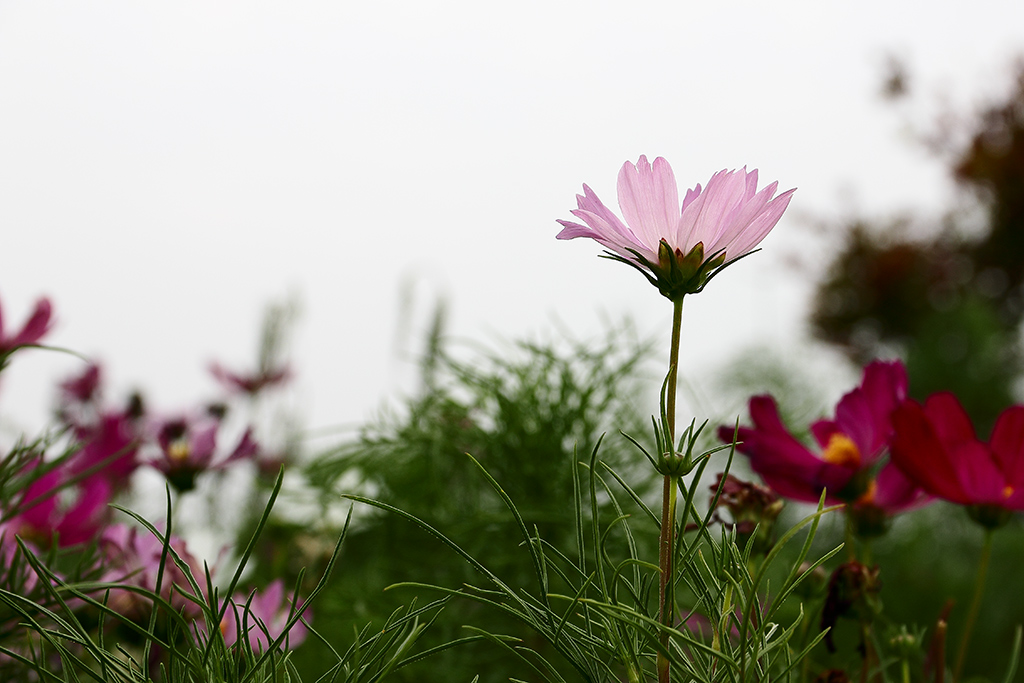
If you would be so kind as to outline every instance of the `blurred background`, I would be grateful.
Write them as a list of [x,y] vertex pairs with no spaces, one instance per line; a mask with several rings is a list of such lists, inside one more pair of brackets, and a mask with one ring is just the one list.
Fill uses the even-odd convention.
[[[944,165],[919,143],[939,117],[970,117],[983,103],[1004,97],[1013,83],[1012,61],[1024,43],[1024,10],[1015,2],[932,3],[924,13],[916,3],[699,3],[524,2],[506,6],[453,1],[325,2],[256,6],[240,3],[0,3],[0,282],[5,318],[13,325],[42,293],[54,300],[58,325],[48,341],[103,360],[113,389],[147,388],[157,409],[176,410],[215,387],[205,368],[213,358],[235,367],[250,361],[265,304],[294,299],[300,311],[290,350],[297,370],[293,401],[309,431],[353,426],[415,383],[412,345],[439,297],[448,301],[448,332],[455,338],[493,339],[547,334],[557,323],[581,337],[600,335],[604,320],[632,316],[642,335],[666,336],[671,310],[637,274],[597,259],[597,244],[553,241],[585,181],[613,207],[617,168],[642,154],[669,158],[681,185],[691,187],[721,168],[757,167],[763,181],[799,188],[790,210],[757,254],[687,306],[683,345],[684,371],[699,383],[749,345],[768,344],[803,358],[813,283],[821,278],[842,240],[838,225],[853,217],[940,217],[959,195]],[[52,405],[52,382],[80,366],[73,358],[35,352],[5,373],[0,418],[8,431],[40,426]],[[883,83],[905,68],[910,96],[886,100]],[[855,374],[837,379],[833,394]]]

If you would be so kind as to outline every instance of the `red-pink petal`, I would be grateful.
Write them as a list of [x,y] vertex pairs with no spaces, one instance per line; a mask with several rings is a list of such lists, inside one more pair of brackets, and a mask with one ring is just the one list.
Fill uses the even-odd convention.
[[892,462],[913,482],[930,493],[954,502],[968,505],[971,501],[960,484],[957,470],[952,463],[946,446],[940,439],[922,406],[909,399],[896,409],[892,416],[894,432],[891,444]]
[[994,426],[990,440],[990,447],[1006,479],[1007,484],[1015,490],[1019,488],[1024,488],[1024,406],[1012,406],[1006,410],[998,417]]

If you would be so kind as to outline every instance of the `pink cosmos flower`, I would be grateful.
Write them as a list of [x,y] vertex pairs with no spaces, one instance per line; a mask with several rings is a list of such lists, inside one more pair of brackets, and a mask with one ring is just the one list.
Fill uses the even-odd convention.
[[586,184],[583,195],[577,195],[578,209],[571,212],[585,224],[559,220],[563,228],[557,239],[592,238],[607,248],[609,257],[635,267],[668,298],[676,300],[686,294],[698,292],[720,268],[751,252],[777,223],[788,205],[795,188],[774,197],[777,186],[775,181],[758,192],[758,171],[723,170],[713,175],[704,189],[699,184],[686,192],[681,205],[674,175],[668,162],[659,156],[651,165],[644,155],[634,164],[627,162],[621,168],[618,179],[618,201],[625,223],[603,204]]
[[[106,527],[100,540],[100,548],[104,555],[107,569],[101,581],[140,588],[155,594],[158,578],[160,582],[160,594],[176,609],[193,617],[199,616],[200,610],[196,604],[184,596],[191,593],[190,583],[187,575],[168,552],[164,563],[162,576],[160,572],[161,559],[164,554],[163,540],[146,530],[142,530],[119,523]],[[138,618],[147,615],[152,604],[150,599],[130,590],[114,590],[110,596],[110,605],[118,613],[129,618]],[[190,552],[182,539],[172,535],[169,541],[170,548],[184,563],[193,577],[202,576],[202,566]]]
[[[255,591],[249,596],[242,594],[236,594],[228,608],[220,625],[220,629],[228,646],[234,644],[241,633],[245,633],[253,652],[265,651],[283,632],[292,614],[291,603],[285,594],[283,580],[277,579],[270,584],[261,592]],[[298,620],[288,632],[287,647],[295,648],[305,640],[308,630],[302,622]],[[312,618],[311,610],[307,608],[303,612],[303,617],[309,622]],[[238,628],[237,617],[242,618],[242,628]]]
[[[849,503],[858,517],[877,526],[884,523],[886,516],[924,503],[928,499],[922,490],[890,462],[885,461],[889,439],[893,432],[891,414],[906,397],[907,385],[906,369],[900,361],[886,362],[875,361],[865,368],[861,385],[842,397],[836,409],[836,419],[816,421],[810,428],[821,450],[817,453],[808,448],[789,433],[780,420],[775,402],[769,395],[751,398],[749,408],[754,428],[739,428],[737,450],[750,458],[751,467],[778,493],[788,498],[808,502],[817,502],[823,490],[827,491],[826,499],[830,504]],[[734,427],[719,427],[719,437],[727,443],[733,440]]]
[[217,435],[221,425],[218,420],[210,418],[193,419],[177,418],[160,423],[157,430],[157,441],[160,450],[159,454],[149,460],[149,464],[164,473],[170,483],[183,493],[194,488],[196,476],[201,472],[222,469],[233,462],[255,456],[258,448],[250,429],[246,430],[232,452],[225,456],[217,457]]
[[998,416],[987,443],[978,439],[968,416],[955,396],[945,391],[930,396],[923,406],[912,400],[907,400],[896,409],[892,418],[895,431],[892,442],[892,460],[912,481],[934,495],[952,502],[972,507],[970,516],[985,527],[994,528],[1007,520],[1011,510],[1024,510],[1024,406],[1012,406]]
[[78,403],[87,404],[95,402],[99,396],[101,384],[101,368],[96,362],[90,362],[82,373],[60,383],[61,403]]
[[69,459],[68,466],[74,473],[82,473],[99,466],[93,475],[107,479],[114,489],[123,489],[128,485],[130,476],[139,465],[138,454],[141,441],[141,436],[135,420],[122,413],[101,414],[96,424],[88,427],[76,427],[75,434],[82,445],[81,449]]
[[52,310],[50,301],[46,298],[40,298],[37,302],[33,312],[20,331],[12,335],[7,335],[4,330],[2,308],[0,308],[0,359],[20,347],[36,344],[49,330],[51,322]]

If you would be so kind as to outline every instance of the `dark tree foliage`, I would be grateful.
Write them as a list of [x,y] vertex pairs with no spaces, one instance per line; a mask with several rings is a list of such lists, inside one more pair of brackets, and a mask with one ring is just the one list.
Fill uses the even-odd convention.
[[981,202],[986,220],[982,231],[959,224],[963,219],[952,213],[924,239],[913,239],[899,222],[876,226],[860,220],[847,227],[843,243],[817,290],[811,317],[812,328],[816,337],[840,347],[859,365],[879,355],[903,354],[911,374],[911,394],[918,399],[939,390],[955,391],[984,432],[1003,408],[1013,402],[1013,389],[1022,368],[1018,334],[1024,311],[1024,70],[1021,66],[1015,88],[1005,102],[992,105],[978,115],[966,147],[948,152],[952,176]]

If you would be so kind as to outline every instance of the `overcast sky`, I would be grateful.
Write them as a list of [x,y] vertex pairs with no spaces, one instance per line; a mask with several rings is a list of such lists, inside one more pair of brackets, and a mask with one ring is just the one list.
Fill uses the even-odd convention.
[[[547,334],[556,319],[583,337],[599,332],[602,319],[632,315],[643,334],[667,333],[671,306],[632,269],[597,258],[596,243],[553,239],[585,181],[613,207],[616,174],[623,161],[664,155],[687,188],[722,168],[759,167],[762,181],[799,188],[785,217],[757,253],[686,302],[682,371],[703,372],[758,339],[791,345],[801,337],[809,273],[791,267],[796,256],[810,269],[827,258],[827,239],[813,236],[807,217],[939,210],[951,201],[943,169],[910,140],[909,127],[1006,91],[1012,59],[1024,52],[1024,5],[1019,2],[856,2],[493,2],[398,0],[367,2],[0,2],[0,293],[6,326],[19,323],[39,295],[52,297],[58,322],[48,341],[101,359],[110,373],[113,397],[142,386],[159,409],[176,411],[216,392],[205,365],[215,358],[237,367],[252,363],[263,305],[295,294],[304,309],[294,339],[297,402],[310,428],[359,423],[415,376],[396,345],[402,283],[415,283],[414,329],[420,329],[434,296],[448,298],[453,336],[485,340]],[[53,382],[80,366],[75,359],[36,351],[17,359],[0,386],[0,420],[32,426],[49,408]],[[906,61],[916,90],[913,104],[893,107],[878,96],[888,54]]]

